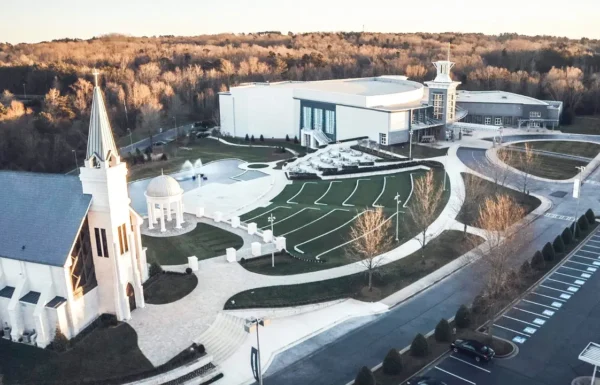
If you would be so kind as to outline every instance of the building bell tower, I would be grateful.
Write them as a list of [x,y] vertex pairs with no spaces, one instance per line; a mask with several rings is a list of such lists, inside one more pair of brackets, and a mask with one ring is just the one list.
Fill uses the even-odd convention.
[[94,70],[95,83],[93,93],[86,157],[84,164],[80,169],[80,178],[84,194],[92,195],[92,201],[88,216],[89,229],[91,237],[95,269],[98,283],[98,312],[115,314],[119,320],[131,319],[131,311],[137,307],[144,307],[144,301],[142,283],[148,278],[145,250],[141,244],[140,227],[143,219],[130,207],[127,185],[127,167],[120,159],[106,110],[101,90],[98,85],[98,71]]
[[432,64],[436,67],[437,75],[433,81],[424,82],[429,89],[429,105],[433,106],[433,118],[440,121],[444,124],[448,124],[456,121],[456,88],[462,82],[453,81],[451,77],[451,70],[455,63],[450,61],[450,44],[448,44],[448,55],[447,60],[436,61]]

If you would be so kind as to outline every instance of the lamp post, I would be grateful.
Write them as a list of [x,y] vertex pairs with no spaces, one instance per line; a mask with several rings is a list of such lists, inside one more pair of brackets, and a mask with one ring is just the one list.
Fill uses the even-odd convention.
[[574,182],[573,197],[577,199],[577,202],[575,214],[573,227],[573,231],[575,234],[576,230],[577,222],[577,217],[579,209],[579,201],[581,185],[582,184],[581,175],[585,169],[585,166],[576,166],[576,167],[579,171],[579,178],[576,178]]
[[23,85],[24,93],[24,99],[27,99],[26,88],[26,84],[24,81]]
[[443,185],[443,191],[446,191],[446,187],[447,171],[446,166],[447,168],[447,161],[448,149],[444,157],[444,176]]
[[131,128],[127,128],[127,131],[129,135],[130,139],[130,152],[133,152],[132,137],[132,133],[130,129]]
[[74,150],[72,150],[72,152],[74,156],[76,167],[76,171],[78,168],[78,162],[76,154],[76,151]]
[[398,241],[399,241],[399,214],[398,216],[399,210],[399,205],[401,202],[399,193],[398,192],[394,198],[394,199],[396,202],[396,235],[395,240]]
[[[274,237],[274,229],[273,231],[274,226],[274,222],[276,218],[274,217],[272,213],[271,213],[268,219],[268,220],[271,225],[271,230],[273,239]],[[275,267],[274,262],[274,250],[272,250],[272,265],[273,269]]]
[[411,128],[409,131],[409,159],[412,160],[412,142],[413,132]]
[[259,331],[259,325],[264,327],[270,325],[270,320],[263,318],[251,318],[247,319],[244,328],[246,332],[251,333],[256,328],[257,344],[257,370],[259,385],[263,385],[263,382],[261,366],[260,350]]

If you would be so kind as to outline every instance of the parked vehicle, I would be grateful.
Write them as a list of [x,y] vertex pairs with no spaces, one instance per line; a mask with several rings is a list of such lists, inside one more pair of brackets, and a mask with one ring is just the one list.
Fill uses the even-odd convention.
[[165,145],[168,143],[161,141],[156,141],[158,142],[154,142],[153,145],[155,147],[160,147]]
[[426,376],[420,376],[411,379],[407,381],[407,385],[447,385],[446,383],[436,379]]
[[205,132],[200,132],[196,134],[196,137],[199,138],[205,138],[211,135],[209,134],[211,133]]
[[468,355],[474,358],[478,362],[484,361],[485,362],[489,362],[495,355],[495,351],[490,347],[478,341],[472,340],[465,340],[457,339],[450,345],[450,349],[456,353],[460,353]]

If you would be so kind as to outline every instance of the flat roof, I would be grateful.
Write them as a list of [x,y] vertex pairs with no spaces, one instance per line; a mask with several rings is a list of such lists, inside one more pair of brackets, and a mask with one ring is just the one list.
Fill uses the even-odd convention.
[[381,77],[341,79],[317,81],[297,82],[286,82],[270,83],[271,86],[321,91],[366,96],[372,96],[394,94],[412,91],[425,88],[421,83],[408,80],[403,76],[381,76]]
[[457,92],[457,102],[491,103],[516,104],[548,106],[550,105],[548,103],[531,97],[503,91],[467,91],[461,90]]

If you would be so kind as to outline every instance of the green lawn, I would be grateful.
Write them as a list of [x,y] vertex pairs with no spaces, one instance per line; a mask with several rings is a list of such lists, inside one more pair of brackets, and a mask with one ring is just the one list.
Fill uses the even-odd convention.
[[[278,149],[261,147],[248,147],[232,146],[212,139],[204,138],[184,145],[173,142],[164,146],[164,152],[168,155],[168,160],[164,161],[160,161],[148,162],[144,164],[131,165],[129,172],[129,181],[160,175],[162,169],[165,174],[179,171],[183,163],[187,160],[194,161],[200,158],[204,164],[211,161],[230,158],[237,158],[249,162],[267,162],[276,161],[293,157],[289,152],[280,153]],[[190,150],[185,150],[180,147],[186,147]],[[156,153],[161,152],[161,150],[155,150]]]
[[[578,160],[559,158],[551,156],[537,154],[535,164],[529,174],[547,179],[560,180],[569,179],[577,175],[578,171],[577,167],[582,166],[586,166],[588,162],[583,162]],[[522,171],[524,170],[517,157],[523,152],[507,149],[502,149],[502,151],[513,151],[514,155],[508,165]]]
[[[402,204],[411,198],[411,173],[415,180],[424,174],[424,170],[363,178],[354,178],[332,181],[298,181],[288,186],[266,207],[254,210],[240,217],[245,222],[255,222],[260,229],[271,229],[268,219],[272,214],[275,218],[273,229],[276,236],[285,236],[287,250],[296,256],[306,259],[319,259],[325,263],[306,262],[285,256],[279,257],[283,261],[274,268],[265,262],[249,262],[244,265],[247,269],[265,274],[276,275],[292,274],[331,268],[353,262],[347,255],[346,247],[352,240],[348,235],[353,224],[364,210],[374,208],[374,204],[382,206],[392,225],[390,231],[395,232],[395,223],[396,203],[393,197],[399,193],[401,201],[399,242],[395,246],[413,237],[418,232],[409,216],[404,214]],[[442,184],[443,170],[434,169],[438,185]],[[443,200],[439,204],[439,212],[445,206],[450,189],[448,188]]]
[[[413,143],[412,148],[412,158],[422,159],[442,156],[446,155],[448,148],[436,148],[428,146],[416,144]],[[409,147],[408,143],[403,143],[405,144],[400,144],[388,146],[383,146],[386,150],[408,157],[409,155]]]
[[198,283],[197,275],[193,274],[163,273],[154,276],[144,283],[144,294],[145,302],[151,304],[167,304],[181,299],[192,292],[196,287]]
[[[532,141],[527,143],[535,150],[546,151],[592,158],[598,155],[600,151],[600,144],[588,142],[564,141]],[[525,147],[525,142],[514,144],[518,147]]]
[[567,133],[589,134],[596,135],[600,135],[600,115],[594,115],[592,116],[581,116],[575,117],[573,124],[569,125],[564,125],[559,128],[562,132]]
[[93,381],[102,382],[109,379],[145,372],[154,368],[138,348],[137,343],[137,336],[134,330],[126,323],[121,323],[114,327],[100,326],[76,344],[74,348],[64,353],[60,353],[0,339],[0,356],[2,379],[4,384],[16,384],[20,385],[37,384],[79,384]]
[[419,251],[399,260],[383,266],[374,278],[374,290],[367,294],[363,289],[367,283],[366,273],[360,273],[338,278],[303,284],[267,287],[252,289],[236,294],[226,302],[225,309],[244,308],[294,306],[343,298],[351,297],[361,300],[378,301],[398,291],[461,256],[475,245],[484,240],[470,234],[465,240],[461,231],[445,231],[429,243],[425,249],[424,264]]
[[[525,209],[525,216],[536,209],[541,203],[539,199],[533,196],[524,194],[518,191],[499,185],[487,180],[478,177],[472,174],[465,173],[461,173],[464,181],[468,186],[467,178],[472,178],[481,179],[482,187],[484,189],[483,198],[506,194],[510,196]],[[470,226],[474,226],[478,215],[479,210],[475,210],[472,214],[461,209],[455,220]],[[473,199],[473,197],[468,190],[466,193],[466,200]]]
[[182,235],[170,237],[155,237],[142,235],[142,243],[148,248],[147,252],[149,262],[156,261],[163,265],[174,265],[185,264],[189,261],[186,259],[191,256],[195,256],[200,260],[225,255],[226,249],[232,247],[239,250],[243,245],[243,239],[238,235],[204,223],[198,223],[195,229],[188,233]]

